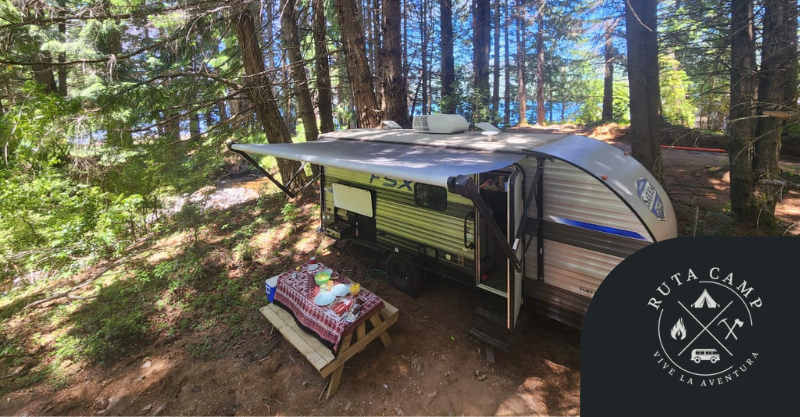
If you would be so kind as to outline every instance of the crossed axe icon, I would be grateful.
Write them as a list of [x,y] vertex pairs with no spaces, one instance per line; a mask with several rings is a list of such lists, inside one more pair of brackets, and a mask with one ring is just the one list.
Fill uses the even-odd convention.
[[727,318],[724,318],[718,322],[718,326],[719,325],[724,323],[728,328],[730,332],[726,335],[725,340],[727,340],[729,336],[733,336],[737,341],[739,339],[738,338],[734,332],[734,330],[738,327],[743,327],[744,323],[738,319],[735,319],[734,323],[732,326],[730,325],[726,322]]
[[[678,300],[678,303],[699,325],[703,327],[701,331],[688,343],[684,349],[680,351],[679,356],[691,346],[704,332],[708,334],[724,349],[733,357],[733,354],[717,338],[708,328],[728,309],[733,302],[729,302],[707,325],[705,325],[699,320]],[[742,323],[737,319],[732,328],[729,325],[729,335],[732,333],[732,329],[736,328],[737,324]],[[725,322],[726,326],[728,325],[725,318],[719,322]],[[736,338],[735,333],[734,336]]]

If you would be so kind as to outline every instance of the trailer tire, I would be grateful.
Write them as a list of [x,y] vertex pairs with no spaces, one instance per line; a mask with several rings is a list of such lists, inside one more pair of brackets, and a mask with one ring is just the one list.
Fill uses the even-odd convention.
[[392,253],[388,258],[386,264],[388,278],[391,284],[397,289],[403,292],[411,294],[417,292],[422,283],[422,277],[420,269],[415,265],[411,259],[403,255],[396,253]]

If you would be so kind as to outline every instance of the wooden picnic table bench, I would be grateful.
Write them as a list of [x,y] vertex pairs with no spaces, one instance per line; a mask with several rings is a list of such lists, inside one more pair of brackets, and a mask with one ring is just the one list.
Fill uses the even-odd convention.
[[337,391],[345,364],[348,360],[361,351],[371,342],[379,337],[385,348],[389,347],[392,341],[386,330],[398,320],[398,309],[384,300],[384,307],[370,317],[371,329],[368,333],[366,327],[366,321],[360,324],[353,332],[343,335],[339,347],[338,356],[335,356],[332,350],[321,343],[317,337],[301,328],[289,312],[274,304],[270,304],[260,309],[261,312],[274,327],[278,329],[285,339],[301,353],[315,368],[323,378],[331,376],[327,392],[327,398],[331,398]]

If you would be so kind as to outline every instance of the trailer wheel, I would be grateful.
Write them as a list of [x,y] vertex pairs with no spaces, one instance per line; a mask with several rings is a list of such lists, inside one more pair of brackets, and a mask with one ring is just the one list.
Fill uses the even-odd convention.
[[415,292],[420,288],[422,281],[421,271],[416,267],[411,259],[405,256],[393,252],[388,258],[386,265],[388,278],[391,284],[397,289],[410,294]]

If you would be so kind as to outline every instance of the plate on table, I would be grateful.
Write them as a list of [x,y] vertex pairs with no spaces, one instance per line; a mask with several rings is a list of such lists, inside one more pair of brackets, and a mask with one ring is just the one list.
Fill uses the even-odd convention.
[[343,284],[338,284],[334,286],[333,286],[330,292],[336,296],[341,296],[345,295],[349,293],[349,285]]
[[317,264],[312,264],[307,267],[308,272],[309,271],[313,271],[319,268],[319,265]]
[[335,301],[336,297],[332,292],[324,292],[319,294],[315,297],[313,301],[316,305],[321,306],[326,306],[330,304]]

